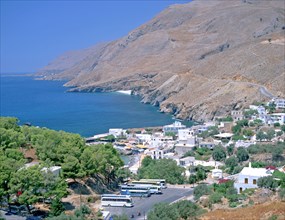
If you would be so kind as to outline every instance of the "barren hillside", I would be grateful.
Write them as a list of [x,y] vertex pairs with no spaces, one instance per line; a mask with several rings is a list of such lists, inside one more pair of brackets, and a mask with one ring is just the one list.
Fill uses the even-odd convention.
[[223,114],[233,109],[240,109],[256,100],[263,100],[269,98],[266,90],[276,96],[285,96],[285,40],[284,1],[276,0],[269,1],[259,0],[214,1],[199,0],[184,4],[172,5],[145,24],[130,32],[127,36],[112,42],[98,46],[92,49],[92,53],[82,56],[80,60],[71,61],[65,68],[55,68],[49,65],[49,75],[41,70],[41,75],[48,79],[66,79],[71,80],[65,85],[75,87],[71,91],[110,91],[126,89],[130,89],[142,97],[143,102],[159,105],[162,111],[174,113],[178,118],[201,120],[206,120]]

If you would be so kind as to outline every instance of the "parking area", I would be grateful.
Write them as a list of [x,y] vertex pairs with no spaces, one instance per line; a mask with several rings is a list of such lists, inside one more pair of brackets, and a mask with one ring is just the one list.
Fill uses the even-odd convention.
[[[133,197],[134,205],[135,206],[131,208],[117,207],[103,207],[104,211],[108,211],[112,214],[110,215],[120,215],[125,214],[129,217],[134,214],[134,219],[147,219],[145,218],[147,214],[153,207],[156,203],[164,202],[169,203],[176,201],[184,197],[192,196],[193,192],[193,188],[166,188],[168,189],[163,189],[163,194],[159,195],[152,195],[151,197],[147,198],[141,198]],[[141,213],[140,217],[137,213]]]

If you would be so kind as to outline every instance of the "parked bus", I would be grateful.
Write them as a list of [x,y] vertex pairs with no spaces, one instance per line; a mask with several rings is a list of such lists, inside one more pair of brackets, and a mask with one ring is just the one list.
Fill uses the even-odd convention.
[[153,185],[161,186],[162,188],[166,188],[166,183],[165,179],[141,179],[138,181],[132,181],[132,184],[136,184]]
[[162,194],[161,186],[155,185],[148,184],[150,185],[144,184],[131,184],[133,183],[127,185],[142,187],[149,187],[150,189],[150,193],[153,194]]
[[128,195],[123,195],[107,194],[103,194],[101,197],[101,205],[104,206],[116,206],[129,207],[133,207],[133,203],[132,198]]
[[121,194],[124,195],[129,195],[135,197],[149,197],[151,195],[150,190],[151,189],[147,186],[143,186],[145,185],[138,186],[133,184],[131,185],[121,185]]

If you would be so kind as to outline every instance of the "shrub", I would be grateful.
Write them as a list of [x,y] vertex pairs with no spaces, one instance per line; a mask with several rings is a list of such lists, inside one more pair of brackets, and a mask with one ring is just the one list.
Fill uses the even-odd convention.
[[194,192],[193,192],[195,200],[198,200],[201,196],[205,195],[209,195],[211,191],[209,187],[208,186],[204,184],[201,184],[199,185],[194,188]]
[[216,192],[209,196],[210,203],[215,204],[216,203],[220,203],[223,196],[221,193]]
[[281,188],[278,194],[280,199],[283,201],[285,201],[285,188]]

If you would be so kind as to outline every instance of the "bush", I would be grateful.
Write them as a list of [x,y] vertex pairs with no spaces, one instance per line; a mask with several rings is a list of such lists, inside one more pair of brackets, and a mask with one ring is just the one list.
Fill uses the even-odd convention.
[[217,161],[223,161],[226,157],[226,153],[224,148],[220,146],[218,146],[214,148],[212,155],[213,159]]
[[211,192],[210,188],[205,184],[201,184],[199,185],[194,188],[194,192],[193,192],[195,200],[198,200],[201,196],[205,195],[209,195]]
[[210,195],[209,199],[210,203],[215,204],[216,203],[220,203],[223,196],[221,193],[216,192],[214,193],[211,195]]
[[285,188],[281,188],[278,194],[280,199],[283,201],[285,201]]
[[276,180],[273,180],[275,179],[271,176],[265,176],[267,177],[262,177],[257,180],[257,185],[262,188],[276,189],[278,186],[278,184]]
[[239,161],[240,162],[245,161],[249,159],[249,157],[248,153],[246,149],[242,147],[239,147],[237,150],[237,157]]

